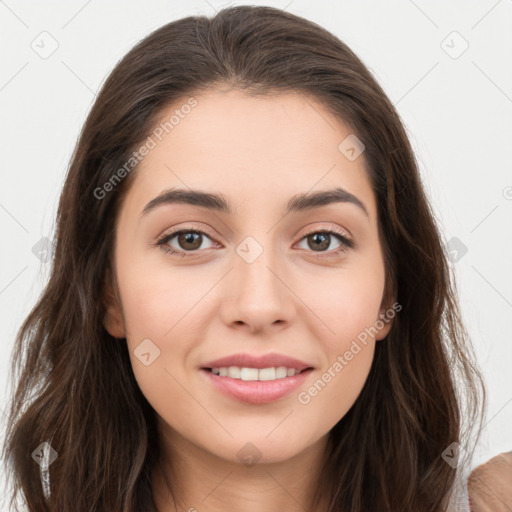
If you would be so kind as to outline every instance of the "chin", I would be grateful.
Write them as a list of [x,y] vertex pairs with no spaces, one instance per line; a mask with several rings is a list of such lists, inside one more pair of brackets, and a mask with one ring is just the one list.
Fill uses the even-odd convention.
[[273,433],[268,438],[266,433],[259,432],[252,436],[246,432],[238,436],[234,435],[234,439],[230,439],[228,444],[216,444],[211,452],[216,456],[231,463],[235,463],[250,467],[256,464],[273,464],[286,461],[298,455],[311,445],[291,439],[287,432],[283,432],[283,436],[277,436],[272,440]]

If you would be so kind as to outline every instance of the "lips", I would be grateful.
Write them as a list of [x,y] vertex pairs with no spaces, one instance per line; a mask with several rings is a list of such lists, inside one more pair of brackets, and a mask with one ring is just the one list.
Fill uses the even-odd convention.
[[[233,399],[253,404],[266,404],[285,398],[305,383],[314,370],[313,365],[286,355],[272,353],[259,356],[255,356],[248,354],[237,354],[210,361],[200,368],[200,373],[207,382],[223,394]],[[269,379],[262,379],[262,372],[266,374],[268,372],[272,373]],[[259,372],[259,379],[255,380],[254,372]],[[249,372],[252,377],[246,378]]]
[[255,356],[244,353],[240,353],[207,362],[202,368],[207,369],[235,366],[237,367],[256,368],[260,369],[274,367],[283,367],[292,368],[296,370],[301,371],[309,368],[313,368],[313,365],[289,356],[273,353],[260,356]]

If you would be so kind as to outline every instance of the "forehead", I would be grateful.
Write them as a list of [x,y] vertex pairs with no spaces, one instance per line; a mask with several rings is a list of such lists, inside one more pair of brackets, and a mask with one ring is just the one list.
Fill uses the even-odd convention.
[[[337,152],[340,136],[349,136],[350,130],[338,119],[334,118],[317,100],[296,92],[290,92],[260,96],[253,96],[237,89],[225,91],[209,91],[193,96],[197,104],[192,108],[185,110],[187,100],[184,98],[163,110],[154,128],[164,130],[161,147],[170,143],[183,146],[183,150],[195,149],[200,152],[208,151],[209,154],[221,154],[224,159],[237,158],[238,156],[259,155],[262,159],[281,158],[318,157],[319,152],[332,153],[333,149]],[[165,125],[173,117],[172,128]],[[155,157],[159,152],[152,152]]]
[[193,95],[194,103],[187,97],[175,102],[160,112],[151,134],[154,146],[139,164],[131,193],[139,203],[159,194],[163,189],[173,187],[188,188],[222,192],[236,203],[266,198],[280,200],[284,194],[287,200],[293,195],[317,189],[331,189],[340,186],[357,195],[372,209],[374,198],[365,168],[364,153],[354,160],[348,159],[340,149],[340,144],[352,135],[350,128],[331,114],[316,99],[293,92],[262,96],[252,96],[240,90],[211,91]]

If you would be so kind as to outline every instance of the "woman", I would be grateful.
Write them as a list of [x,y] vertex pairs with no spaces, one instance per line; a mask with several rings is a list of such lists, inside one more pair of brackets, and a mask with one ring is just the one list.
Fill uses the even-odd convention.
[[60,199],[54,268],[45,292],[19,331],[14,364],[20,368],[10,416],[6,452],[18,494],[25,498],[30,510],[64,511],[293,510],[324,511],[443,511],[456,506],[455,483],[460,481],[479,433],[471,437],[485,394],[461,320],[441,237],[422,186],[413,152],[395,109],[365,66],[344,43],[314,23],[271,7],[226,8],[213,18],[189,17],[166,25],[144,39],[122,59],[105,82],[81,133]]

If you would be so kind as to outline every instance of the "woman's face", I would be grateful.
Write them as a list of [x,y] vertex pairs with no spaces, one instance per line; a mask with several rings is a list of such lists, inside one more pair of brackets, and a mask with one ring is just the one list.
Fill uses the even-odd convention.
[[[277,462],[295,456],[326,436],[330,429],[346,414],[359,395],[371,367],[375,342],[387,335],[391,322],[380,317],[385,277],[383,258],[378,236],[376,202],[358,146],[350,132],[314,100],[292,93],[256,98],[235,90],[227,92],[210,92],[195,96],[196,103],[178,102],[161,114],[162,124],[174,117],[165,129],[157,126],[146,143],[148,148],[118,215],[115,245],[115,270],[120,301],[109,305],[105,325],[111,334],[127,339],[134,374],[143,393],[156,412],[164,435],[172,442],[184,443],[229,461]],[[337,200],[307,201],[318,193],[338,190]],[[201,201],[185,196],[193,192],[219,196]],[[323,234],[334,229],[339,235]],[[212,362],[233,357],[233,361]]]

